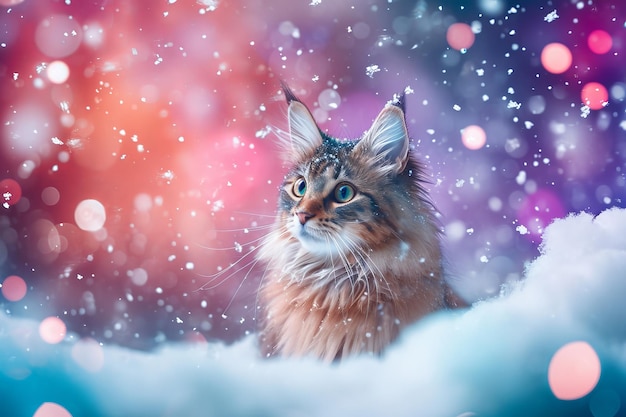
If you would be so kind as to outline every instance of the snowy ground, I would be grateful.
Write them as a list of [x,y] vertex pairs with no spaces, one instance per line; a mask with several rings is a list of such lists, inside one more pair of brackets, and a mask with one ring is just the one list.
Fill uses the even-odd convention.
[[358,358],[333,367],[307,360],[259,360],[251,337],[229,347],[215,344],[167,344],[155,353],[144,353],[114,346],[104,346],[69,334],[60,344],[47,344],[40,339],[37,322],[0,315],[0,390],[4,416],[247,416],[534,416],[538,415],[612,417],[626,412],[626,328],[624,300],[626,296],[626,209],[611,209],[596,217],[583,213],[557,221],[545,230],[541,255],[527,268],[523,284],[503,292],[502,297],[476,305],[467,312],[438,314],[410,328],[382,359]]

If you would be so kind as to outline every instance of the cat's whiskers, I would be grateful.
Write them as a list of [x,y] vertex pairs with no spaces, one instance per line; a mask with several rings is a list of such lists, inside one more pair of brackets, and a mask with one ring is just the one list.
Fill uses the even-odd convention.
[[[361,270],[361,274],[359,274],[359,279],[365,282],[368,302],[372,296],[372,290],[370,287],[370,281],[373,281],[375,287],[378,280],[376,276],[380,276],[383,280],[382,272],[372,262],[367,260],[365,256],[370,257],[364,249],[350,238],[346,236],[345,238],[350,244],[352,248],[352,253],[354,254],[357,264]],[[376,302],[379,302],[379,295],[378,291],[374,291],[376,295]]]
[[271,265],[267,264],[266,264],[264,269],[260,276],[259,282],[257,288],[255,299],[254,312],[254,318],[253,318],[255,322],[258,322],[257,312],[259,311],[261,307],[260,296],[261,290],[263,286],[264,281],[266,277],[267,272]]
[[[253,244],[262,241],[269,233],[264,235],[246,242],[239,244],[235,246],[221,247],[223,248],[210,247],[205,245],[197,244],[200,248],[212,251],[225,251],[236,250],[239,248],[252,245]],[[263,225],[265,226],[260,226],[253,231],[256,232],[262,230],[272,230],[274,225]],[[240,229],[233,229],[232,228],[231,232],[240,231]],[[218,231],[229,232],[229,230],[225,229]],[[246,229],[241,229],[242,231]]]
[[[251,265],[244,276],[234,292],[229,302],[225,308],[222,314],[225,316],[233,303],[237,295],[243,286],[251,272],[252,272],[257,263],[259,262],[257,258],[254,261],[247,264],[247,265]],[[243,270],[243,268],[236,271],[237,272]],[[217,284],[220,285],[224,282]],[[210,289],[212,288],[207,288]],[[255,308],[256,310],[256,305]]]
[[[373,262],[365,250],[347,235],[336,234],[338,239],[346,250],[351,254],[354,259],[354,265],[350,265],[347,257],[344,257],[345,261],[346,277],[350,282],[352,286],[351,296],[355,297],[355,287],[360,282],[364,283],[364,291],[360,294],[359,299],[354,299],[354,303],[361,301],[366,301],[361,305],[365,305],[365,318],[369,317],[370,311],[367,307],[371,301],[373,296],[370,285],[370,280],[373,280],[375,289],[375,301],[377,305],[380,303],[380,295],[377,283],[378,282],[377,275],[383,280],[387,282],[379,268]],[[365,255],[369,258],[369,262],[365,259]],[[374,266],[375,270],[371,267]]]
[[[355,282],[351,278],[352,267],[347,257],[344,253],[343,247],[351,253],[351,250],[345,245],[339,245],[342,240],[340,234],[330,234],[328,235],[337,249],[337,253],[339,254],[339,258],[343,266],[343,271],[344,273],[340,275],[341,279],[336,280],[335,287],[338,288],[347,280],[351,286],[351,296],[354,296],[355,292]],[[333,271],[336,275],[337,270],[334,266]]]
[[[270,223],[263,225],[251,226],[239,228],[225,229],[210,229],[210,231],[218,233],[233,233],[237,232],[250,233],[271,229],[274,227],[274,224]],[[275,216],[272,217],[275,218]]]
[[[195,291],[206,290],[211,290],[217,288],[239,272],[245,269],[250,266],[250,270],[257,262],[256,258],[233,271],[234,268],[239,266],[242,261],[251,255],[261,247],[259,246],[253,248],[233,263],[232,263],[227,267],[214,274],[208,275],[199,275],[210,279],[206,282],[199,288]],[[221,278],[228,273],[228,275],[215,284],[212,283]]]
[[[340,259],[345,269],[346,263],[343,258],[343,254],[340,247],[335,240],[332,234],[325,234],[325,238],[327,245],[334,245],[337,250]],[[338,266],[335,265],[335,256],[329,256],[331,261],[332,271],[333,280],[335,281],[335,286],[338,286],[342,276],[337,274],[339,270]]]
[[[218,285],[207,288],[207,285],[211,284],[216,279],[230,271],[242,261],[253,253],[262,246],[263,241],[267,236],[271,235],[272,231],[276,226],[272,223],[269,224],[229,229],[211,229],[212,232],[219,233],[231,233],[240,232],[253,234],[262,231],[269,231],[259,237],[243,243],[237,243],[233,246],[221,247],[212,247],[197,243],[195,244],[200,248],[209,251],[243,251],[243,248],[251,247],[251,249],[227,267],[214,274],[204,275],[199,273],[198,276],[211,279],[195,291],[197,291],[215,288]],[[224,280],[223,282],[231,276],[240,271],[252,263],[248,263],[235,271]],[[253,245],[261,241],[261,244],[255,246]],[[263,216],[259,214],[253,214],[256,216]],[[274,214],[271,218],[276,219]]]
[[[381,293],[381,289],[379,286],[381,282],[387,285],[387,294],[393,294],[389,283],[383,273],[367,251],[359,245],[347,235],[342,236],[342,238],[345,242],[347,247],[351,248],[351,251],[363,273],[365,276],[370,275],[372,279],[376,295],[376,303],[380,302],[379,297]],[[368,295],[372,295],[369,289],[369,280],[367,280],[368,288]]]
[[233,213],[240,214],[242,214],[246,216],[250,216],[268,218],[275,220],[277,215],[273,214],[255,213],[251,212],[241,211],[233,211]]
[[[262,273],[261,272],[259,282],[258,284],[255,298],[254,315],[254,320],[257,321],[257,313],[259,310],[261,304],[260,299],[261,290],[264,284],[267,274],[268,270],[270,269],[271,263],[266,263]],[[256,249],[261,249],[267,245],[271,245],[270,240],[264,240],[273,234],[276,234],[276,238],[280,239],[288,235],[292,235],[288,229],[285,225],[281,225],[279,228],[274,230],[262,238],[264,239],[261,243]],[[249,273],[259,260],[258,257],[249,271]]]
[[[356,287],[359,282],[363,282],[365,286],[365,292],[369,295],[369,284],[367,276],[367,272],[359,260],[361,256],[359,253],[359,247],[354,242],[338,233],[333,238],[337,247],[340,247],[340,253],[345,272],[343,280],[348,280],[351,285],[351,295],[353,298],[356,294]],[[354,263],[353,265],[344,253],[346,250],[354,259]]]
[[[229,309],[232,305],[237,295],[252,273],[259,261],[256,257],[242,265],[241,264],[248,258],[253,255],[264,246],[270,244],[265,239],[274,232],[275,225],[271,224],[256,226],[238,229],[220,229],[215,231],[222,232],[230,232],[249,231],[256,232],[266,230],[271,230],[262,236],[241,244],[241,247],[251,247],[248,251],[228,266],[214,274],[206,275],[199,275],[210,279],[194,291],[209,291],[219,287],[232,278],[236,276],[243,271],[246,271],[225,308],[223,313],[225,316]],[[200,245],[201,248],[213,251],[222,251],[237,250],[237,247],[215,248]],[[256,310],[260,304],[259,299],[259,292],[257,287],[255,298],[255,320],[256,318]],[[259,281],[259,288],[261,287],[263,279],[268,269],[268,265],[266,265]],[[288,233],[288,230],[283,230],[280,236]]]
[[[260,260],[255,258],[241,266],[238,265],[245,259],[254,254],[264,246],[270,244],[266,239],[271,233],[267,234],[243,245],[247,245],[261,241],[259,245],[252,247],[249,251],[227,267],[216,273],[206,276],[211,279],[195,291],[208,291],[217,288],[222,285],[230,279],[245,270],[246,272],[223,311],[222,315],[226,316],[235,299],[257,264]],[[254,316],[253,320],[257,321],[257,311],[260,305],[259,294],[268,269],[270,265],[266,265],[259,281],[255,297]],[[289,233],[285,227],[281,227],[282,231],[279,235],[281,237]],[[265,229],[269,228],[274,229],[274,225],[267,225],[259,227]],[[213,283],[222,277],[223,275],[227,275],[217,282]],[[232,250],[233,248],[224,248]],[[272,233],[276,232],[275,229]]]

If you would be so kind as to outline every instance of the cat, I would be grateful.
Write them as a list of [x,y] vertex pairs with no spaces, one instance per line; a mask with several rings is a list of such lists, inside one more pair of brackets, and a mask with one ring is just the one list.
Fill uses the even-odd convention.
[[280,189],[278,212],[273,229],[261,245],[257,258],[267,266],[259,294],[263,313],[259,340],[264,356],[311,356],[329,362],[360,354],[378,355],[397,337],[401,329],[431,312],[447,307],[448,296],[454,297],[444,278],[441,245],[441,230],[424,186],[424,167],[410,154],[410,144],[404,113],[404,94],[386,105],[360,140],[339,140],[328,135],[319,128],[307,106],[295,96],[288,86],[282,85],[288,105],[289,130],[282,157],[290,168]]

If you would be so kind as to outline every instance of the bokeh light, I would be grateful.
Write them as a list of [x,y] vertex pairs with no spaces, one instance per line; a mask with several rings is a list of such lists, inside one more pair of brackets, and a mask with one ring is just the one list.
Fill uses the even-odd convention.
[[597,54],[605,54],[611,50],[613,43],[611,35],[607,32],[603,30],[593,30],[589,35],[587,39],[587,43],[590,50]]
[[23,2],[25,0],[0,0],[0,5],[8,7],[17,5]]
[[39,334],[42,339],[47,343],[52,344],[56,344],[61,342],[65,338],[67,330],[65,324],[62,320],[57,317],[53,316],[49,316],[41,321],[39,328]]
[[70,73],[69,66],[63,61],[58,60],[52,62],[47,66],[46,73],[49,81],[55,84],[62,84],[66,82],[69,77]]
[[41,194],[41,198],[44,203],[49,206],[53,206],[59,203],[60,199],[60,194],[59,190],[55,187],[50,186],[43,189]]
[[600,83],[596,82],[589,82],[582,87],[581,94],[581,101],[592,110],[598,110],[604,108],[608,103],[608,92],[605,86]]
[[322,110],[330,111],[335,110],[340,106],[341,102],[341,97],[337,91],[333,89],[326,89],[319,93],[318,99],[319,105]]
[[[28,168],[34,168],[41,157],[49,155],[52,143],[51,138],[55,136],[54,132],[59,124],[53,115],[57,112],[46,105],[46,101],[36,99],[27,95],[25,99],[13,101],[13,105],[10,111],[3,120],[2,133],[0,140],[4,153],[15,158],[23,158],[26,164],[33,164]],[[29,169],[22,172],[20,177],[25,178],[33,171]]]
[[3,296],[10,301],[18,301],[22,299],[26,295],[27,291],[27,287],[26,283],[23,278],[15,275],[11,275],[5,279],[2,283],[1,291]]
[[559,74],[563,73],[569,69],[572,63],[572,54],[569,48],[563,44],[554,42],[546,45],[541,52],[541,62],[546,71],[555,74]]
[[102,203],[94,199],[86,199],[79,202],[74,211],[74,219],[77,226],[81,229],[86,231],[95,232],[103,228],[106,221],[106,212]]
[[104,30],[102,26],[99,22],[95,21],[84,25],[83,27],[84,31],[84,43],[91,48],[96,49],[103,45],[105,35]]
[[503,12],[506,6],[506,2],[502,0],[478,0],[478,6],[481,10],[489,15],[496,15]]
[[474,43],[475,39],[475,35],[470,25],[463,23],[454,23],[448,27],[446,34],[446,39],[451,48],[458,50],[462,50],[469,49]]
[[486,134],[483,128],[477,125],[469,125],[461,130],[461,138],[463,145],[467,148],[471,150],[477,150],[485,146],[486,142]]
[[584,341],[575,341],[562,346],[553,356],[550,362],[548,370],[548,382],[553,393],[558,399],[565,400],[575,400],[583,397],[589,394],[596,386],[600,378],[601,370],[601,364],[597,354],[591,345]]
[[56,403],[52,402],[45,402],[39,406],[33,415],[33,417],[72,417],[72,414],[66,409],[62,406]]
[[152,207],[153,203],[151,196],[145,193],[140,193],[135,196],[134,201],[134,207],[137,211],[141,212],[145,212],[149,211]]
[[80,25],[73,17],[59,14],[55,14],[47,17],[42,20],[37,27],[35,33],[35,42],[40,51],[51,58],[61,58],[69,56],[78,49],[82,41],[82,30]]
[[136,268],[128,271],[128,275],[132,283],[138,286],[142,286],[146,284],[148,280],[148,275],[147,271],[143,268]]
[[15,205],[20,199],[22,195],[22,190],[20,184],[16,181],[12,179],[8,178],[0,181],[0,202],[6,209],[10,206]]

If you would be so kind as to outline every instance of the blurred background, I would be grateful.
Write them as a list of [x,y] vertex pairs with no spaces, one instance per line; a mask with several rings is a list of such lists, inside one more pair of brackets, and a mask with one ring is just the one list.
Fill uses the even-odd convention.
[[0,0],[0,304],[7,315],[34,318],[54,327],[52,334],[70,334],[138,349],[150,349],[165,341],[236,340],[255,329],[256,292],[263,269],[254,265],[254,249],[272,221],[284,168],[278,158],[275,130],[286,129],[286,107],[279,83],[284,79],[313,112],[322,129],[340,138],[358,138],[393,94],[407,91],[407,119],[416,154],[428,165],[428,187],[446,233],[445,247],[454,286],[469,302],[492,297],[521,277],[526,264],[539,254],[542,230],[555,218],[583,210],[596,214],[611,206],[625,207],[626,81],[624,70],[626,4],[620,1],[544,1],[525,6],[504,0],[481,0],[465,2],[374,0],[347,2],[324,0],[273,1],[259,0],[60,1]]

